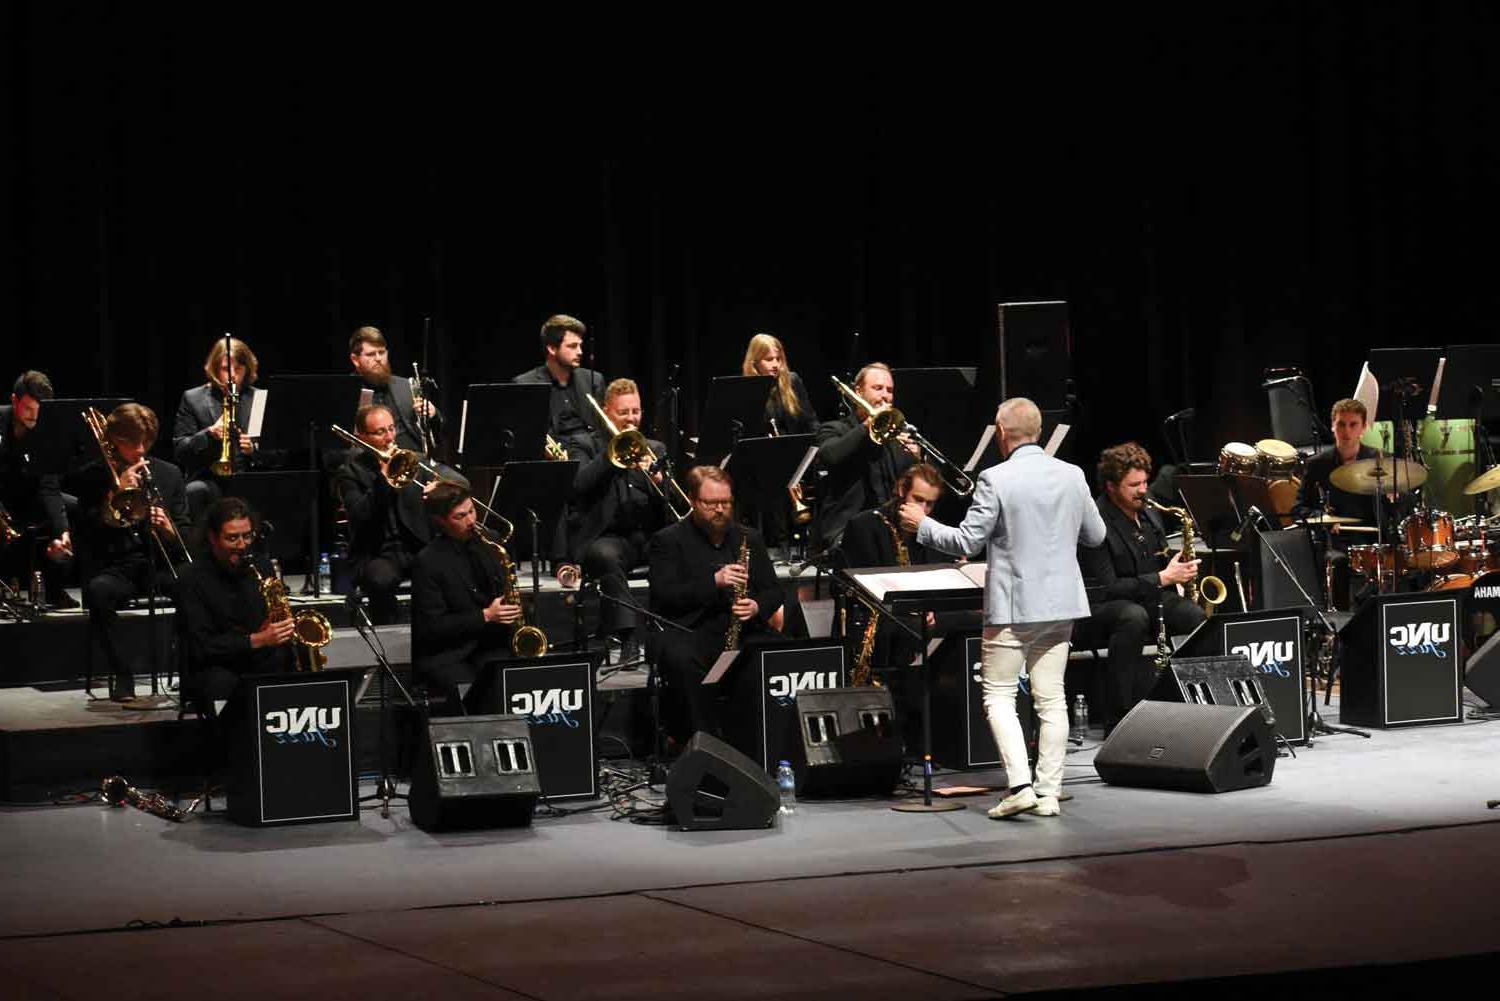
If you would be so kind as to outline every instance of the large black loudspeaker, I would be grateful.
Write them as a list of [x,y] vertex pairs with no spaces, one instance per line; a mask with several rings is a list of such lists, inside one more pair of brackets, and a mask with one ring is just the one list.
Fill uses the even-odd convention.
[[525,826],[531,823],[533,808],[540,791],[529,724],[525,715],[487,715],[428,719],[419,732],[408,806],[414,824],[424,830],[433,831]]
[[903,747],[896,721],[892,693],[886,688],[858,687],[802,692],[795,699],[800,738],[793,743],[793,760],[798,795],[817,796],[889,795],[895,787],[901,771]]
[[701,731],[695,734],[669,772],[666,785],[668,806],[677,827],[684,830],[725,830],[766,828],[772,825],[779,806],[779,789],[759,764],[721,740]]
[[1142,701],[1119,723],[1096,755],[1095,768],[1102,779],[1110,784],[1175,790],[1218,793],[1270,784],[1276,759],[1276,743],[1270,727],[1257,707],[1229,707]]
[[1463,715],[1461,689],[1464,682],[1461,659],[1459,598],[1451,592],[1378,595],[1369,599],[1339,634],[1342,642],[1340,721],[1347,724],[1385,728],[1461,722]]
[[1500,632],[1496,632],[1477,650],[1469,658],[1465,678],[1465,685],[1488,704],[1492,708],[1500,708]]
[[1277,720],[1260,679],[1260,672],[1252,667],[1248,658],[1242,655],[1229,655],[1189,658],[1173,658],[1167,671],[1162,672],[1148,697],[1152,701],[1201,705],[1257,708],[1274,732],[1277,725]]
[[1021,394],[1030,397],[1042,410],[1059,409],[1066,405],[1069,379],[1071,375],[1071,344],[1068,305],[1065,301],[1039,301],[1034,302],[1000,303],[997,307],[997,321],[999,393],[983,397],[988,401]]

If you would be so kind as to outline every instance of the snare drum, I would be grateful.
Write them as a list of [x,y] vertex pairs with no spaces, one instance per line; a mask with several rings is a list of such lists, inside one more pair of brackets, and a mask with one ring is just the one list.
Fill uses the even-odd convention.
[[1367,544],[1348,547],[1348,554],[1351,572],[1371,578],[1405,572],[1405,561],[1402,552],[1390,544]]
[[1255,443],[1255,448],[1257,463],[1257,474],[1269,480],[1285,480],[1293,478],[1298,473],[1301,462],[1300,457],[1295,447],[1285,442],[1274,439],[1263,439]]
[[1444,511],[1427,511],[1411,515],[1402,520],[1400,527],[1407,564],[1419,570],[1437,570],[1447,568],[1459,559],[1454,540],[1454,525],[1452,517]]
[[1494,544],[1486,540],[1473,539],[1467,540],[1461,539],[1454,544],[1458,559],[1452,568],[1455,573],[1475,575],[1494,570],[1500,570],[1500,555],[1496,552]]
[[1257,454],[1255,448],[1242,442],[1230,442],[1221,448],[1218,465],[1218,473],[1222,475],[1232,474],[1253,476],[1257,475]]

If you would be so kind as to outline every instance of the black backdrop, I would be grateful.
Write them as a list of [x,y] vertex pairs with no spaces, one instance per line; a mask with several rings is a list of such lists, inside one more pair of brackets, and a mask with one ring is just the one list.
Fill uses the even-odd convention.
[[742,23],[640,10],[634,22],[526,25],[486,13],[292,15],[250,9],[210,22],[169,5],[12,4],[4,14],[0,305],[6,372],[42,367],[65,395],[128,392],[170,414],[214,337],[228,328],[252,343],[266,372],[342,370],[348,331],[369,322],[386,330],[399,374],[418,356],[422,315],[433,317],[433,365],[452,413],[466,383],[504,378],[537,363],[536,330],[546,314],[569,311],[590,323],[597,367],[642,381],[649,409],[673,362],[682,365],[684,422],[692,428],[708,377],[734,372],[751,331],[775,331],[829,413],[826,373],[850,367],[852,331],[861,332],[861,354],[901,365],[975,363],[1000,301],[1061,297],[1071,302],[1083,454],[1131,436],[1161,453],[1160,418],[1185,406],[1198,408],[1197,453],[1270,433],[1260,368],[1299,363],[1313,376],[1321,407],[1350,391],[1367,347],[1488,341],[1495,308],[1490,182],[1496,166],[1494,16],[1483,3],[1422,6],[1270,4],[1228,15],[1185,6],[965,19],[935,10],[932,22]]

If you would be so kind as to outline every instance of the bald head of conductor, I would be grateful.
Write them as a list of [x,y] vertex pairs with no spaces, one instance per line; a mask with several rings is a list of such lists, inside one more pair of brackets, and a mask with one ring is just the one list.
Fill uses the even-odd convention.
[[[995,440],[1002,459],[1007,459],[1017,449],[1024,445],[1037,443],[1041,434],[1042,418],[1039,408],[1029,399],[1017,397],[1005,400],[998,406],[995,418]],[[928,513],[921,504],[908,500],[900,508],[899,515],[903,530],[909,533],[915,533],[919,524]]]

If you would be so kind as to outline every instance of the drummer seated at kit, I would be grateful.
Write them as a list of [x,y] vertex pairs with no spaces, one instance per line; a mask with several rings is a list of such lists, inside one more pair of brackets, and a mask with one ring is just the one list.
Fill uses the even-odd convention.
[[1167,534],[1159,514],[1145,505],[1152,460],[1146,450],[1133,441],[1103,450],[1098,467],[1098,477],[1104,491],[1095,501],[1107,529],[1102,546],[1078,548],[1078,558],[1090,599],[1090,618],[1077,624],[1075,640],[1090,647],[1107,646],[1105,693],[1105,728],[1108,733],[1154,684],[1152,661],[1142,651],[1156,639],[1160,617],[1164,616],[1169,635],[1187,635],[1206,619],[1201,608],[1177,592],[1177,587],[1198,579],[1199,560],[1185,560],[1180,552],[1166,558]]
[[438,713],[461,714],[460,685],[472,685],[482,663],[508,657],[513,628],[523,615],[519,603],[507,602],[508,576],[492,533],[482,539],[477,523],[475,505],[467,488],[452,482],[440,482],[427,492],[422,502],[435,530],[435,538],[418,554],[412,576],[412,631],[414,672],[442,693],[447,703]]

